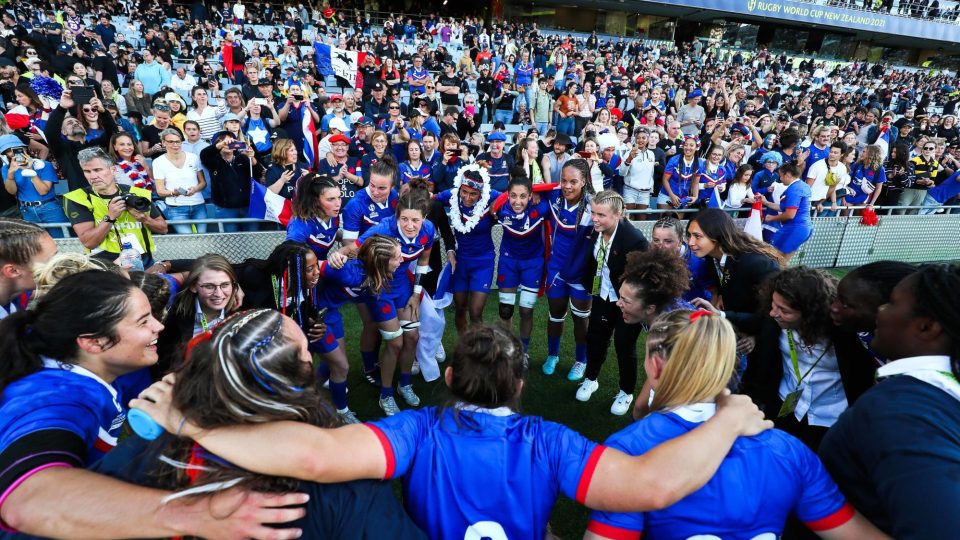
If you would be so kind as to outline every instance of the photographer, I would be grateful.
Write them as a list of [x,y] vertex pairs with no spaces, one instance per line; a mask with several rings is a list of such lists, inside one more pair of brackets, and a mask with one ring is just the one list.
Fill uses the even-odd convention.
[[72,117],[67,117],[67,112],[77,105],[73,98],[71,89],[67,88],[63,91],[58,105],[50,115],[43,132],[53,154],[59,164],[61,172],[67,181],[70,190],[83,189],[86,185],[83,179],[85,175],[78,160],[78,154],[84,149],[95,147],[107,148],[111,137],[116,131],[116,124],[111,115],[107,113],[101,101],[95,97],[90,98],[88,103],[80,105],[97,112],[102,132],[91,138],[82,121]]
[[153,264],[153,253],[155,248],[151,233],[167,234],[168,226],[160,211],[151,203],[151,192],[144,189],[117,184],[115,180],[115,162],[101,147],[82,149],[76,158],[90,186],[73,190],[66,194],[66,211],[75,232],[84,246],[95,256],[113,260],[119,256],[123,244],[128,242],[140,253],[145,268]]
[[[30,157],[27,153],[26,147],[19,138],[11,134],[0,136],[0,155],[3,161],[2,172],[6,192],[16,197],[21,214],[25,220],[35,223],[66,223],[67,219],[62,208],[57,201],[53,186],[58,180],[53,166],[48,162]],[[50,234],[55,237],[62,236],[59,229],[51,229]]]

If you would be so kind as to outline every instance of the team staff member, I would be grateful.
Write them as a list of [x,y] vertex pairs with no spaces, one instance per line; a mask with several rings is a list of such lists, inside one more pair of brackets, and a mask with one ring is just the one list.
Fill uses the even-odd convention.
[[[152,315],[148,298],[130,281],[112,272],[90,271],[67,276],[43,296],[33,308],[15,313],[0,322],[0,342],[6,358],[0,368],[0,529],[47,537],[74,538],[95,535],[100,538],[163,537],[187,534],[222,539],[252,536],[277,538],[277,530],[261,526],[260,522],[293,520],[303,515],[303,511],[271,508],[306,502],[302,495],[272,496],[237,494],[186,502],[162,503],[169,492],[139,487],[84,470],[85,466],[100,458],[115,445],[126,415],[126,404],[118,402],[117,391],[111,384],[117,377],[157,362],[156,339],[163,327]],[[300,531],[288,530],[278,533],[285,538],[297,538]],[[121,514],[101,511],[107,507]]]
[[871,345],[876,354],[889,361],[877,371],[878,384],[866,392],[855,405],[841,416],[824,438],[820,454],[828,471],[853,505],[885,532],[898,539],[915,540],[955,537],[960,527],[960,513],[951,510],[960,507],[960,494],[956,480],[960,464],[960,370],[959,341],[960,271],[956,265],[932,265],[902,280],[893,290],[889,300],[877,312],[875,336]]
[[[779,537],[789,514],[794,514],[821,537],[831,539],[887,539],[847,502],[814,453],[807,449],[797,440],[777,429],[739,440],[706,485],[669,508],[653,512],[626,514],[593,512],[584,540],[640,538],[641,534],[654,538],[752,538]],[[655,390],[647,416],[610,437],[606,444],[630,455],[642,455],[663,442],[688,432],[712,417],[717,409],[712,397],[725,387],[734,375],[736,361],[735,334],[729,323],[705,311],[678,310],[657,318],[647,336],[645,369],[650,386]]]
[[[93,255],[114,260],[119,256],[124,243],[128,243],[140,253],[145,268],[152,265],[155,248],[152,234],[166,234],[168,229],[167,223],[157,208],[151,203],[151,191],[130,186],[118,185],[115,180],[116,165],[114,161],[102,148],[94,147],[80,151],[78,158],[83,174],[91,186],[74,190],[66,194],[66,213],[82,244]],[[141,210],[130,206],[125,201],[141,205]]]
[[591,201],[591,214],[594,230],[590,237],[593,255],[589,260],[582,283],[592,293],[591,316],[587,331],[587,365],[581,389],[577,393],[577,400],[586,401],[599,386],[597,380],[600,370],[605,360],[611,336],[613,336],[620,370],[620,389],[611,408],[611,414],[622,415],[629,410],[636,384],[636,342],[642,326],[626,324],[618,304],[619,298],[617,290],[625,268],[628,254],[648,250],[649,244],[641,232],[622,217],[625,205],[623,198],[613,190],[606,190],[597,194]]
[[[717,415],[696,430],[640,457],[631,458],[593,443],[563,425],[516,413],[524,383],[524,359],[519,339],[501,328],[476,327],[461,336],[444,377],[457,406],[408,411],[375,424],[324,430],[294,421],[201,431],[188,420],[180,433],[242,469],[327,483],[360,478],[391,479],[403,476],[406,506],[415,523],[433,538],[543,538],[551,510],[560,492],[589,507],[607,510],[642,511],[665,507],[699,487],[712,476],[738,435],[753,435],[767,426],[744,396],[720,396]],[[142,394],[153,401],[138,400],[134,402],[173,433],[181,423],[181,414],[172,408],[169,383],[157,384]],[[461,501],[437,512],[436,501]],[[350,460],[330,460],[335,452],[351,456]]]

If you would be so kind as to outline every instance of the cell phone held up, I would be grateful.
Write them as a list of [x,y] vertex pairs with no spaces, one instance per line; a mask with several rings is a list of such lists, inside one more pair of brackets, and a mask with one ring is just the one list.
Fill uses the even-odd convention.
[[93,87],[82,85],[70,86],[71,96],[76,105],[81,106],[89,104],[95,95]]
[[229,143],[228,147],[234,150],[244,151],[248,148],[247,147],[246,143],[239,141],[236,141]]

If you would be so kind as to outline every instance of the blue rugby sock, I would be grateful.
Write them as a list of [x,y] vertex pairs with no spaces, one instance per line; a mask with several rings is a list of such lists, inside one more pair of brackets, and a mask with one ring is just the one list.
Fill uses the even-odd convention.
[[399,379],[399,386],[407,386],[411,384],[411,378],[412,374],[409,372],[401,372]]
[[368,372],[374,370],[378,359],[377,351],[375,350],[373,351],[361,351],[361,357],[364,369],[364,370]]
[[382,386],[380,392],[380,398],[383,399],[389,397],[394,397],[394,390],[392,386]]
[[523,338],[522,336],[521,341],[523,346],[524,352],[528,352],[530,339],[529,337]]
[[576,346],[576,361],[578,362],[587,363],[587,345],[579,343]]
[[559,356],[560,350],[561,336],[548,336],[548,356]]
[[331,394],[332,400],[336,408],[340,410],[347,408],[347,385],[346,381],[340,382],[335,382],[331,380],[329,385]]

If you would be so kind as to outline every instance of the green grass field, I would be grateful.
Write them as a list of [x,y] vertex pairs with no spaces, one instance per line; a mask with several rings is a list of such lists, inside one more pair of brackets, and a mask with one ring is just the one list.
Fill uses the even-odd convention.
[[[630,416],[617,417],[610,414],[609,409],[618,390],[616,358],[612,348],[599,378],[600,388],[588,403],[581,403],[574,398],[578,383],[566,380],[566,374],[573,362],[574,350],[572,323],[568,318],[561,350],[561,362],[553,376],[545,376],[540,369],[546,356],[546,321],[548,316],[545,299],[540,299],[535,310],[535,323],[529,351],[531,365],[522,400],[522,412],[566,424],[591,439],[599,442],[632,421]],[[350,347],[351,370],[348,381],[350,406],[364,422],[384,416],[377,405],[378,391],[362,379],[359,351],[354,347]],[[551,522],[554,534],[565,539],[580,538],[586,527],[588,512],[585,508],[568,499],[561,497],[554,509]],[[427,384],[421,377],[415,377],[414,387],[425,405],[442,404],[449,394],[441,379]],[[355,310],[349,306],[342,308],[347,344],[357,343],[360,332],[360,324]],[[447,311],[448,322],[443,343],[449,355],[457,338],[451,306]],[[485,323],[492,324],[498,322],[496,293],[488,298],[485,314]],[[398,395],[397,400],[402,408],[407,408]],[[641,368],[638,392],[643,379]]]
[[[632,422],[631,416],[615,417],[608,411],[618,390],[617,364],[615,352],[611,348],[599,378],[600,388],[587,403],[578,402],[574,396],[579,383],[568,381],[566,375],[573,361],[574,349],[572,326],[569,315],[561,347],[561,362],[553,376],[547,376],[542,373],[541,367],[546,357],[546,323],[548,315],[545,299],[539,299],[534,316],[534,328],[529,351],[531,364],[522,399],[522,412],[565,424],[594,441],[601,442],[610,435]],[[378,391],[362,379],[359,350],[348,345],[351,369],[348,381],[350,406],[363,421],[374,420],[383,416],[377,404]],[[562,539],[580,539],[585,529],[589,512],[586,508],[562,496],[554,507],[551,522],[552,532]],[[424,405],[442,404],[447,398],[448,392],[441,379],[427,384],[421,377],[415,377],[414,386]],[[342,308],[347,344],[357,343],[360,332],[360,323],[354,308],[347,306]],[[457,337],[451,305],[447,310],[447,324],[444,339],[445,350],[451,354]],[[498,323],[496,290],[488,298],[484,319],[487,324]],[[837,278],[841,278],[849,269],[830,269]],[[643,336],[638,343],[638,358],[643,359]],[[637,393],[645,376],[641,365],[638,378]],[[402,409],[407,407],[398,396],[397,400]],[[519,320],[514,318],[515,329]]]

